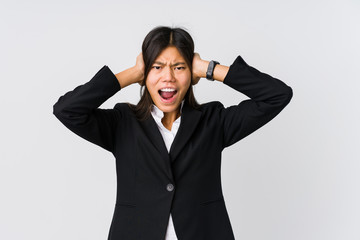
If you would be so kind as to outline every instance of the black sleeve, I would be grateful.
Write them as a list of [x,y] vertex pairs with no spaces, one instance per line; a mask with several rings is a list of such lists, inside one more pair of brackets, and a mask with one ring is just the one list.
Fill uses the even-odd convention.
[[109,98],[121,89],[121,87],[114,73],[110,70],[108,66],[104,65],[94,76],[91,80],[84,84],[79,86],[60,97],[53,107],[53,114],[70,130],[79,136],[107,150],[112,152],[115,146],[114,139],[115,129],[121,117],[121,113],[115,109],[102,109],[98,107]]
[[283,110],[284,108],[290,101],[293,95],[292,88],[290,87],[280,80],[258,70],[248,65],[239,55],[230,67],[228,72],[223,82],[225,84],[249,97],[249,99],[241,101],[238,105],[234,105],[226,108],[222,106],[220,110],[220,119],[223,129],[223,148],[227,147],[247,136],[267,123]]

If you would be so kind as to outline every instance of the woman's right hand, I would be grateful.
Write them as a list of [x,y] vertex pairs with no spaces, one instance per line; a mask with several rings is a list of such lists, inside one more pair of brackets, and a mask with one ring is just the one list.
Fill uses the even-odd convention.
[[144,79],[144,70],[145,64],[144,64],[142,52],[137,56],[136,61],[135,69],[137,70],[138,74],[139,78],[138,76],[138,81],[136,82],[141,85]]

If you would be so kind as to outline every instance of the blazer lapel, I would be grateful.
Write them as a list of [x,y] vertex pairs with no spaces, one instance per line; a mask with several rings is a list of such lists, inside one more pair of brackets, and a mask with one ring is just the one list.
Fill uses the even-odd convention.
[[169,180],[173,178],[171,169],[170,158],[169,154],[162,136],[158,128],[157,124],[151,115],[144,121],[140,121],[140,123],[145,133],[155,147],[157,149],[161,156],[162,165],[166,167],[165,168],[166,172],[169,177]]
[[197,110],[193,108],[188,104],[187,100],[185,100],[184,105],[182,111],[180,125],[178,131],[170,148],[170,153],[169,151],[171,161],[174,162],[181,151],[190,138],[192,134],[195,130],[200,120],[201,116],[201,111]]

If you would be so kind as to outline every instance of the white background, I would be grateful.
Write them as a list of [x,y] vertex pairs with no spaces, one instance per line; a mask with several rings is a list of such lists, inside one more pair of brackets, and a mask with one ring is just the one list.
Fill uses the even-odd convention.
[[[287,107],[268,124],[224,151],[222,162],[222,183],[226,204],[236,239],[261,240],[360,240],[360,193],[359,114],[360,0],[305,0],[189,1],[185,0],[177,1],[22,1],[1,1],[0,12],[1,40],[0,49],[1,73],[0,176],[0,240],[98,240],[107,238],[115,203],[116,189],[115,159],[112,154],[74,134],[63,126],[52,113],[52,107],[61,95],[88,81],[104,65],[108,65],[115,74],[134,65],[145,35],[157,25],[185,27],[194,38],[196,51],[205,60],[217,60],[228,67],[240,54],[248,64],[283,81],[293,88],[293,98]],[[219,99],[225,106],[237,104],[248,97],[219,82],[210,82],[203,78],[195,88],[195,96],[200,103]],[[101,108],[112,108],[116,102],[138,102],[140,91],[139,85],[130,85],[102,104]]]

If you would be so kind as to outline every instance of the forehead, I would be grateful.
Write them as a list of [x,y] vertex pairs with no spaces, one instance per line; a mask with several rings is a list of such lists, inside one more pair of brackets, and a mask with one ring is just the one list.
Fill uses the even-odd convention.
[[164,63],[169,62],[181,61],[185,62],[184,58],[182,56],[178,50],[175,46],[170,46],[166,48],[158,55],[158,57],[154,60],[156,61],[160,61]]

